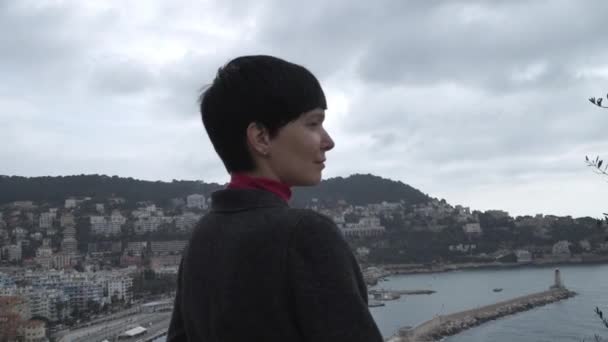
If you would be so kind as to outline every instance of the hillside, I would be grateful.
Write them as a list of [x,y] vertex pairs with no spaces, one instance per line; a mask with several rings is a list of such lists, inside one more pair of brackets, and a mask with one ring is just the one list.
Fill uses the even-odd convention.
[[[58,204],[62,204],[65,199],[72,196],[81,197],[87,196],[100,199],[114,196],[124,198],[131,202],[150,200],[160,204],[167,203],[171,198],[184,197],[193,193],[202,193],[207,195],[216,190],[221,189],[223,185],[198,181],[188,181],[156,182],[102,175],[73,175],[75,176],[37,177],[0,176],[0,204],[16,201],[30,200],[36,202],[46,202]],[[428,196],[406,184],[372,175],[362,175],[358,174],[344,178],[340,177],[324,180],[319,186],[307,188],[298,188],[294,189],[293,205],[302,206],[313,198],[317,198],[323,201],[334,202],[338,200],[344,200],[352,204],[360,205],[371,203],[404,201],[409,204],[421,203],[428,201]]]

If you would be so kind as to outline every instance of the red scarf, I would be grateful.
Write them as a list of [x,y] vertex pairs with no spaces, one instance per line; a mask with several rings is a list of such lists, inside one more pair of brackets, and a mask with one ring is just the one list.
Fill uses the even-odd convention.
[[229,189],[257,189],[269,191],[275,194],[287,202],[290,200],[292,193],[289,186],[281,182],[266,178],[252,177],[242,173],[233,173],[231,176],[231,180],[227,187]]

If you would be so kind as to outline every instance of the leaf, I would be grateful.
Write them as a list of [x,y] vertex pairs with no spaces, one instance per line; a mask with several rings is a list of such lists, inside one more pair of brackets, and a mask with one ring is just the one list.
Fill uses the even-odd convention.
[[600,106],[602,105],[603,98],[598,98],[597,101],[597,105]]
[[596,104],[596,100],[595,97],[591,97],[590,99],[589,97],[589,101],[594,104]]
[[588,161],[589,161],[588,156],[585,156],[585,160]]

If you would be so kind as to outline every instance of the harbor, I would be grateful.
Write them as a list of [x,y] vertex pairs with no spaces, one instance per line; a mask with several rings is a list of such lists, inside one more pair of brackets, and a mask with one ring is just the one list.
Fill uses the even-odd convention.
[[387,340],[390,342],[417,342],[438,341],[445,337],[453,335],[468,329],[496,319],[560,301],[575,296],[576,293],[565,288],[562,283],[560,271],[556,269],[554,277],[554,283],[548,290],[526,295],[484,306],[445,315],[439,315],[427,321],[412,328],[408,327],[402,328],[394,335]]

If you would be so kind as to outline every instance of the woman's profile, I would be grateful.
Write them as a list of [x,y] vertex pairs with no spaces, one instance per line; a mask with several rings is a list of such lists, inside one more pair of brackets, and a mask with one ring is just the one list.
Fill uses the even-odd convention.
[[367,290],[356,260],[333,221],[311,210],[290,208],[288,204],[293,186],[312,186],[320,183],[327,152],[335,146],[323,125],[327,104],[322,88],[315,76],[303,67],[272,56],[244,56],[232,60],[220,69],[212,83],[200,97],[200,109],[205,130],[231,178],[228,188],[213,193],[210,212],[198,223],[183,256],[178,275],[178,287],[167,341],[201,341],[208,342],[265,341],[382,341],[382,337],[367,307]]

